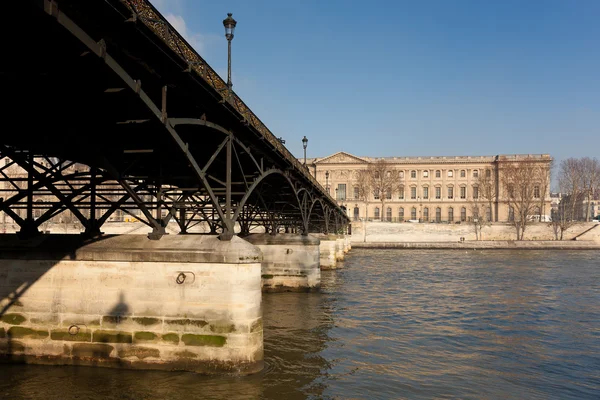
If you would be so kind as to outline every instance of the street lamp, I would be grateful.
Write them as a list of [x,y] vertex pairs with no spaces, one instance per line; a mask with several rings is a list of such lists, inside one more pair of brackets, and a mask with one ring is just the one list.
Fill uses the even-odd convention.
[[228,17],[222,21],[225,28],[225,36],[228,42],[228,73],[227,85],[230,91],[232,87],[231,76],[231,42],[234,36],[234,31],[237,23],[232,17],[232,13],[227,13]]
[[308,140],[305,135],[302,140],[304,152],[304,165],[306,165],[306,151]]
[[328,183],[329,175],[329,171],[326,171],[325,175],[326,177],[326,190],[329,195],[329,187]]

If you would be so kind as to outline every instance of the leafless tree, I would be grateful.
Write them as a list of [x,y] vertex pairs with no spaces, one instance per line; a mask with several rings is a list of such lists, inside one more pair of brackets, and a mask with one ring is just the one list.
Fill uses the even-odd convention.
[[490,211],[490,222],[495,220],[494,217],[494,210],[493,206],[496,201],[498,197],[497,184],[493,171],[491,169],[487,169],[479,172],[477,180],[478,193],[481,198],[486,202],[488,207]]
[[380,159],[370,164],[369,164],[367,169],[369,181],[369,186],[375,199],[379,199],[381,203],[381,219],[384,220],[385,207],[385,200],[390,199],[391,200],[393,193],[399,190],[401,183],[398,177],[397,171],[392,168],[384,159]]
[[590,207],[594,192],[600,188],[600,164],[596,158],[585,157],[579,160],[581,166],[580,167],[582,177],[581,181],[582,187],[582,192],[584,193],[586,206],[585,209],[585,221],[590,222]]
[[550,225],[552,226],[556,241],[557,240],[563,240],[564,232],[569,228],[577,223],[577,219],[575,214],[572,214],[578,210],[574,205],[581,201],[583,196],[581,193],[578,195],[565,195],[562,197],[557,209],[553,213]]
[[472,213],[471,225],[473,226],[477,241],[482,239],[482,231],[484,227],[491,225],[491,221],[489,221],[485,218],[486,208],[486,202],[475,199],[470,205],[471,215]]
[[537,206],[537,196],[541,196],[540,189],[541,181],[547,178],[544,176],[549,173],[547,167],[531,158],[527,158],[514,162],[508,161],[501,166],[500,177],[503,193],[509,207],[510,222],[512,223],[516,231],[517,240],[523,240],[526,229],[530,221],[531,216]]
[[368,216],[368,206],[370,198],[371,192],[370,179],[369,170],[365,169],[357,171],[355,183],[355,187],[357,188],[358,200],[364,201],[365,207],[365,219],[363,225],[363,241],[366,241],[366,235]]
[[584,186],[582,164],[579,159],[573,158],[569,158],[561,161],[558,177],[560,191],[565,195],[571,195],[571,200],[564,204],[571,208],[563,214],[568,217],[573,222],[577,219],[576,214],[577,200],[584,190]]

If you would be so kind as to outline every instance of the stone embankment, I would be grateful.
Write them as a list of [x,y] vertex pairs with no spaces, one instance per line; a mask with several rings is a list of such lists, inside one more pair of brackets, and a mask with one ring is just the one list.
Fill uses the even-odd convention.
[[352,243],[354,248],[402,249],[441,249],[464,250],[504,250],[508,249],[513,250],[517,249],[522,250],[600,250],[600,242],[586,241],[574,241],[475,241],[453,242],[359,242]]

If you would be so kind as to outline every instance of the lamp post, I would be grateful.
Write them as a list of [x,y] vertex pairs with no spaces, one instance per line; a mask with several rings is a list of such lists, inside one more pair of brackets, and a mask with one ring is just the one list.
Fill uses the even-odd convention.
[[308,140],[305,135],[302,140],[304,152],[304,164],[306,167],[306,152]]
[[230,91],[232,87],[231,76],[231,42],[234,36],[234,32],[237,22],[232,17],[232,13],[227,13],[228,17],[222,21],[225,28],[225,36],[228,42],[228,72],[227,85]]
[[326,171],[325,175],[326,179],[326,191],[328,195],[329,193],[329,187],[328,183],[329,175],[329,171]]

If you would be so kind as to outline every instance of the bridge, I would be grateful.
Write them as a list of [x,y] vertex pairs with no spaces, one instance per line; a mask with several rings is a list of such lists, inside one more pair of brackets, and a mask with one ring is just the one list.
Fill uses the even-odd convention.
[[[344,235],[350,223],[346,213],[237,95],[147,0],[28,0],[3,4],[4,13],[19,25],[3,24],[0,31],[3,52],[0,75],[4,99],[4,122],[0,137],[0,212],[18,226],[18,235],[0,234],[0,357],[21,361],[189,370],[209,373],[222,371],[255,372],[262,366],[262,316],[260,306],[260,288],[318,289],[321,265],[334,266],[348,248]],[[149,235],[102,235],[102,227],[117,213],[125,213],[149,226]],[[42,235],[41,225],[68,213],[84,226],[83,235]],[[199,224],[208,227],[208,235],[191,235],[190,230]],[[176,226],[179,235],[168,235],[166,227]],[[8,173],[15,166],[25,173],[15,176]]]

